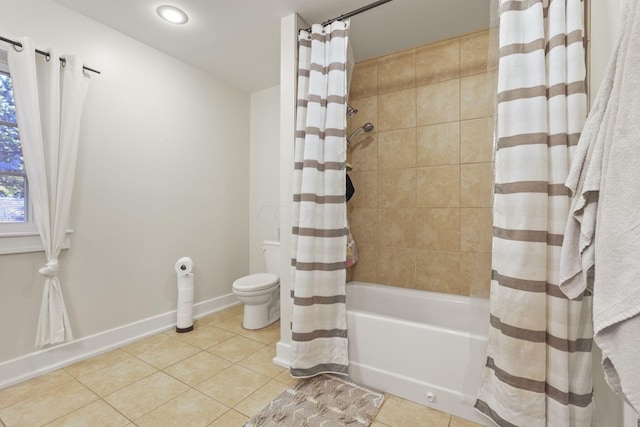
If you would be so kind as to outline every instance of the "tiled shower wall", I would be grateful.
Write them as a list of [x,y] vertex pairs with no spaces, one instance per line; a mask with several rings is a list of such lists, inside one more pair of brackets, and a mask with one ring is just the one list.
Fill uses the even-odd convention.
[[355,64],[348,104],[360,111],[348,121],[348,135],[366,122],[374,123],[375,131],[354,137],[348,152],[348,160],[354,168],[349,174],[356,189],[355,195],[348,203],[348,217],[360,259],[348,272],[348,279],[416,289],[468,295],[471,290],[488,289],[490,278],[492,221],[493,155],[493,73],[487,73],[489,30],[362,62]]

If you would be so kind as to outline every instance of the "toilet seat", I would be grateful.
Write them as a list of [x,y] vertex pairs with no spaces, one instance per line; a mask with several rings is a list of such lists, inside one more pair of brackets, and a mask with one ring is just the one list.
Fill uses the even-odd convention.
[[233,290],[244,292],[258,291],[272,288],[279,284],[279,276],[268,273],[258,273],[242,277],[233,282]]

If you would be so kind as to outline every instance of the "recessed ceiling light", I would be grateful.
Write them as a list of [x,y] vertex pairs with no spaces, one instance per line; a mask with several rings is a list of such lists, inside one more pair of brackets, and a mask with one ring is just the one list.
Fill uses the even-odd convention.
[[187,14],[182,10],[174,6],[168,5],[162,5],[157,8],[156,11],[159,16],[165,20],[171,23],[178,24],[183,24],[187,22],[188,18]]

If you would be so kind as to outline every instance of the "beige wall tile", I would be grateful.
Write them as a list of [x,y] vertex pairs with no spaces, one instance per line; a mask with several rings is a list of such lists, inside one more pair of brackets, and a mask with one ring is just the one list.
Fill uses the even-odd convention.
[[492,239],[492,208],[462,208],[460,214],[460,250],[470,252],[490,252]]
[[466,163],[489,162],[493,161],[493,118],[490,117],[475,119],[460,121],[460,134],[461,138],[460,155],[460,159],[461,163]]
[[359,244],[356,242],[358,253],[358,261],[354,266],[350,268],[353,272],[353,280],[372,283],[377,283],[377,273],[378,269],[377,258],[377,250],[375,245],[371,244]]
[[407,128],[416,126],[416,88],[401,90],[378,95],[378,131],[381,132],[391,130]]
[[377,234],[377,244],[378,248],[387,247],[414,248],[416,241],[416,208],[392,208],[384,209],[382,208],[378,210],[378,220],[379,230]]
[[461,185],[460,202],[462,207],[491,207],[493,199],[493,162],[469,164],[461,165]]
[[378,203],[378,207],[393,207],[397,208],[404,207],[415,207],[416,203],[416,168],[410,168],[408,169],[391,169],[378,171],[378,190],[379,188]]
[[438,166],[419,168],[417,170],[417,207],[458,207],[460,204],[460,165],[448,165],[446,166]]
[[427,126],[417,127],[417,143],[416,156],[417,166],[429,166],[458,164],[460,161],[460,126],[459,122],[451,122]]
[[415,87],[416,65],[414,49],[378,58],[378,93],[380,94]]
[[415,287],[416,258],[414,249],[392,248],[378,248],[378,283],[393,286],[411,288]]
[[421,86],[416,89],[417,105],[417,125],[420,126],[456,121],[460,120],[460,80],[454,79],[447,81]]
[[461,76],[466,76],[474,74],[483,73],[487,72],[487,60],[489,53],[489,29],[460,38],[460,72]]
[[378,228],[378,216],[377,209],[373,208],[354,208],[349,210],[348,220],[352,235],[357,245],[370,243],[375,244],[377,240]]
[[423,208],[416,211],[416,248],[421,249],[454,251],[460,249],[460,209],[456,208]]
[[351,208],[376,208],[378,203],[378,186],[377,171],[357,171],[355,170],[348,173],[355,189],[355,193],[348,203]]
[[416,285],[418,289],[444,293],[459,294],[460,272],[460,252],[447,252],[424,250],[416,250]]
[[353,107],[352,100],[359,98],[377,95],[378,65],[377,59],[370,60],[357,63],[354,66],[353,76],[351,82],[349,97],[349,105],[350,103]]
[[226,412],[228,408],[196,390],[191,389],[158,407],[135,421],[138,427],[154,427],[163,425],[168,426],[205,426]]
[[491,279],[491,253],[460,252],[460,293],[464,295],[472,295],[478,297],[488,298]]
[[378,169],[405,168],[416,167],[416,128],[408,128],[378,133]]
[[[349,102],[352,107],[358,110],[357,114],[347,119],[347,136],[349,136],[358,128],[364,125],[365,123],[370,122],[374,125],[373,134],[379,130],[375,126],[378,121],[378,96],[372,96],[370,97],[355,99]],[[355,145],[358,138],[362,138],[360,134],[353,138],[353,144]]]
[[493,73],[483,73],[460,78],[460,119],[464,120],[476,118],[493,116],[494,111],[494,100],[495,96],[493,88]]
[[371,170],[376,170],[378,167],[378,134],[373,132],[369,133],[362,132],[354,137],[348,149],[347,155],[348,153],[347,161],[350,162],[354,170],[358,171]]
[[420,86],[437,82],[459,78],[460,54],[459,39],[454,39],[432,44],[416,49],[416,84]]

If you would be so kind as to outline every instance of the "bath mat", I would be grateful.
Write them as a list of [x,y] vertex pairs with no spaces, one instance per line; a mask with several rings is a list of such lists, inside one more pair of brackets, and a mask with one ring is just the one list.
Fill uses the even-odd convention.
[[245,423],[243,427],[345,427],[368,427],[373,421],[384,400],[384,394],[363,387],[331,375],[321,375],[313,378],[301,380],[294,386],[288,389],[275,399],[260,412]]

